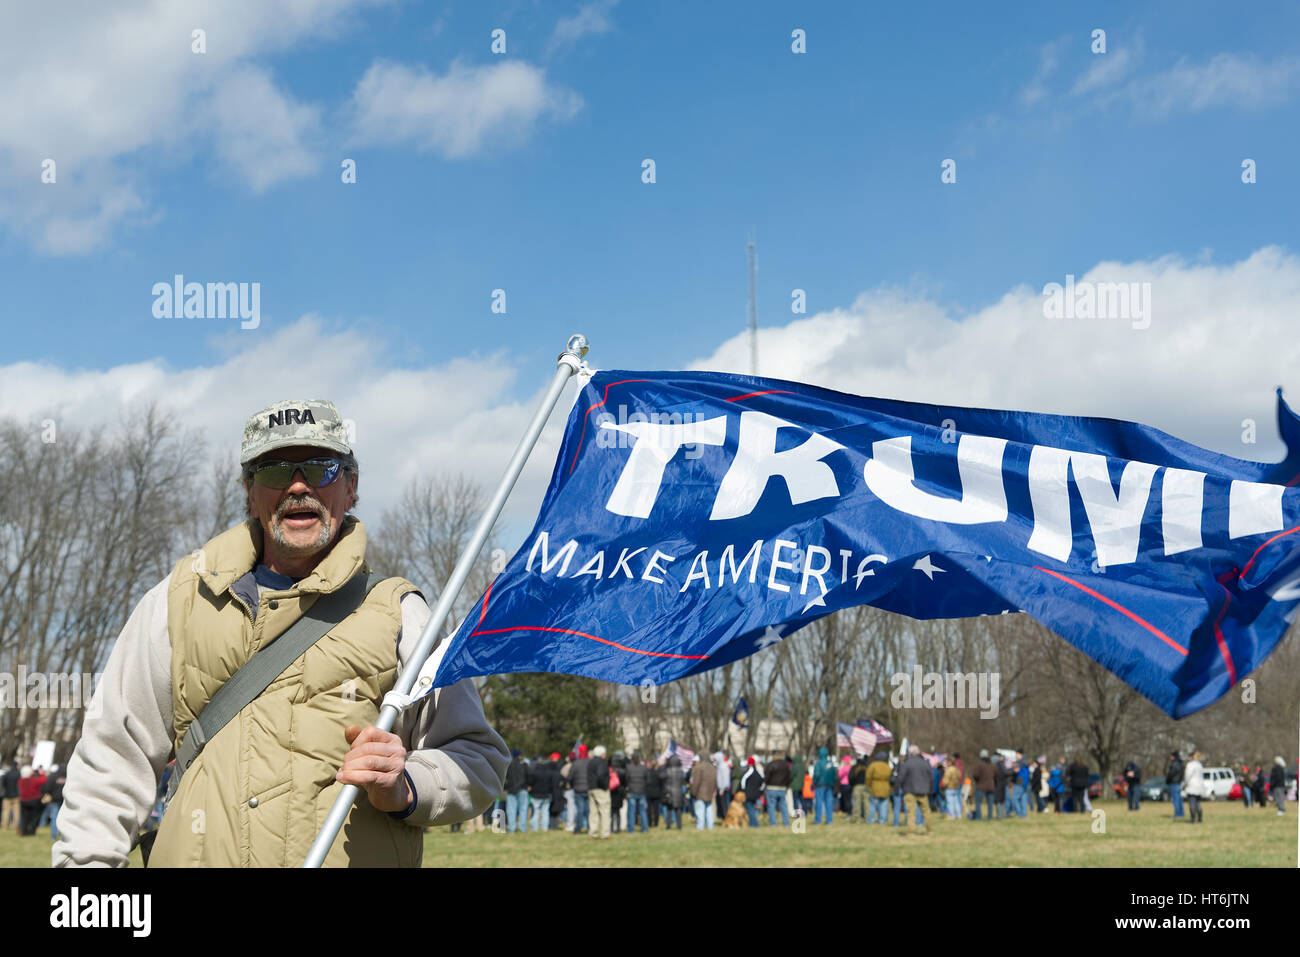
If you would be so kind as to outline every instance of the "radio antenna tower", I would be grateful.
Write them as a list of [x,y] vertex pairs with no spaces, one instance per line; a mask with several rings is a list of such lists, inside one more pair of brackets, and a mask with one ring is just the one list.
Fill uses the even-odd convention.
[[757,310],[756,305],[756,280],[757,260],[755,231],[751,230],[750,236],[746,247],[747,251],[749,284],[748,303],[748,320],[751,375],[758,376]]

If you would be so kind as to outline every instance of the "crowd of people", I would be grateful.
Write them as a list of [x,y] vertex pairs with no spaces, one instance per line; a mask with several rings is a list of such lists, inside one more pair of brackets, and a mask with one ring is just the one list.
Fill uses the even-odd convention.
[[[604,839],[617,832],[642,833],[657,827],[681,829],[686,814],[700,831],[723,827],[788,826],[800,816],[813,825],[831,824],[837,814],[856,822],[929,830],[931,817],[941,814],[954,821],[1023,818],[1033,813],[1084,813],[1092,811],[1090,788],[1098,787],[1084,758],[1049,760],[1045,754],[1030,759],[1022,752],[991,754],[986,749],[969,765],[958,755],[927,755],[914,745],[897,761],[882,749],[871,755],[832,757],[824,746],[811,764],[781,752],[734,761],[720,751],[685,766],[675,753],[653,759],[617,751],[608,758],[605,748],[580,746],[565,756],[557,752],[527,760],[516,749],[506,775],[505,792],[496,814],[496,828],[511,833],[554,829]],[[1184,796],[1193,822],[1201,820],[1200,798],[1206,796],[1199,751],[1185,764],[1175,752],[1166,770],[1176,818],[1184,817]],[[1140,809],[1141,767],[1131,760],[1122,774],[1131,810]],[[1272,796],[1283,814],[1286,790],[1284,760],[1278,758],[1273,770]],[[1261,799],[1270,774],[1251,776],[1251,795]],[[464,825],[470,832],[488,827],[481,818]]]
[[1262,808],[1267,808],[1267,795],[1271,794],[1277,809],[1278,815],[1284,815],[1286,796],[1288,790],[1284,758],[1277,756],[1267,774],[1262,766],[1256,765],[1253,771],[1245,764],[1236,774],[1246,806],[1251,807],[1253,803]]
[[63,799],[63,792],[66,776],[58,764],[52,764],[49,769],[27,765],[20,767],[14,760],[0,777],[0,791],[3,795],[3,801],[0,805],[0,829],[16,830],[22,836],[34,836],[40,827],[49,825],[52,839],[58,839],[57,818]]
[[[1210,786],[1206,780],[1201,751],[1194,751],[1189,761],[1184,763],[1178,751],[1173,751],[1166,765],[1165,782],[1176,820],[1187,817],[1191,823],[1203,823],[1202,800],[1210,796]],[[1271,796],[1279,816],[1284,815],[1288,788],[1285,759],[1278,755],[1267,772],[1261,765],[1256,765],[1253,772],[1247,764],[1233,774],[1247,809],[1256,804],[1261,808],[1267,807],[1267,799]],[[1134,762],[1125,767],[1125,777],[1130,809],[1137,809],[1139,800],[1141,773]],[[1186,813],[1183,805],[1186,797]]]
[[[1028,816],[1031,805],[1036,813],[1091,812],[1090,769],[1080,757],[1050,764],[1044,754],[1029,760],[1020,750],[1012,757],[982,752],[969,768],[959,754],[934,758],[913,745],[901,760],[893,761],[886,751],[834,760],[823,746],[812,764],[779,751],[762,760],[756,755],[738,763],[719,751],[707,759],[697,755],[687,768],[677,755],[644,759],[639,755],[580,745],[565,757],[557,752],[525,760],[516,748],[506,774],[504,796],[489,813],[507,833],[558,830],[604,838],[621,831],[643,833],[652,828],[680,829],[687,814],[699,830],[730,827],[788,826],[800,816],[816,825],[831,824],[837,813],[855,822],[929,828],[927,813],[955,820],[992,820]],[[56,764],[47,769],[12,763],[0,777],[0,826],[29,837],[48,824],[55,840],[65,775]],[[1175,819],[1202,822],[1201,801],[1209,796],[1200,751],[1185,761],[1174,751],[1165,765],[1164,779]],[[1288,785],[1284,758],[1278,756],[1270,768],[1243,766],[1236,775],[1246,807],[1267,807],[1269,798],[1283,816]],[[1121,776],[1130,811],[1140,809],[1142,769],[1130,760]],[[482,817],[452,827],[471,832],[488,828]]]

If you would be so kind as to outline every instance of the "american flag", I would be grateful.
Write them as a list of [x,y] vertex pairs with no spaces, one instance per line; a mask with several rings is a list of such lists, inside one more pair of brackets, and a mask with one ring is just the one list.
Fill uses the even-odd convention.
[[869,754],[877,743],[877,736],[869,729],[859,726],[853,726],[843,723],[838,723],[837,746],[844,748],[852,748],[859,754]]
[[878,743],[885,744],[892,744],[894,741],[894,737],[890,731],[879,723],[871,719],[858,719],[857,726],[865,729],[875,735],[875,739]]
[[674,755],[678,757],[683,768],[690,768],[694,762],[696,757],[694,752],[678,744],[671,739],[669,745],[660,758],[661,763],[667,762],[668,758]]

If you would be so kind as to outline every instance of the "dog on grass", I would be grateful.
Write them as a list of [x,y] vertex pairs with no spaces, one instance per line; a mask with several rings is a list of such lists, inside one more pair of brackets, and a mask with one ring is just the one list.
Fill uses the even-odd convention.
[[743,828],[748,826],[747,814],[745,807],[746,801],[744,791],[735,794],[725,816],[722,827],[727,828]]

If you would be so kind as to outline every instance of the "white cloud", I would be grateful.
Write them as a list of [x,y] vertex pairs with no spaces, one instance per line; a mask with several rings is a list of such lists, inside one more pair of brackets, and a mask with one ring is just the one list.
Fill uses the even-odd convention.
[[[1270,246],[1239,262],[1225,265],[1191,264],[1174,257],[1128,263],[1102,262],[1075,280],[1151,282],[1151,327],[1137,330],[1129,320],[1044,319],[1042,285],[1065,282],[1065,275],[1043,276],[1036,288],[1016,287],[991,305],[962,318],[924,297],[886,289],[864,293],[850,306],[759,330],[760,374],[825,386],[847,392],[933,403],[1113,417],[1143,422],[1220,452],[1247,459],[1276,460],[1282,452],[1274,429],[1275,386],[1290,386],[1289,398],[1300,408],[1300,341],[1296,338],[1295,303],[1300,300],[1300,258]],[[711,356],[693,363],[692,368],[748,372],[748,343],[743,333],[722,344]],[[1258,423],[1259,445],[1241,444],[1242,422],[1247,417]]]
[[1151,76],[1133,79],[1122,91],[1122,97],[1130,102],[1137,112],[1150,116],[1160,116],[1173,112],[1196,112],[1211,108],[1229,106],[1249,111],[1269,108],[1291,100],[1300,84],[1300,58],[1283,57],[1270,62],[1262,62],[1256,57],[1221,52],[1200,66],[1182,60],[1170,69]]
[[1031,108],[1048,97],[1047,81],[1059,66],[1061,41],[1053,41],[1042,46],[1039,51],[1039,64],[1035,75],[1025,87],[1020,91],[1019,98],[1023,106]]
[[[1057,118],[1077,117],[1079,111],[1120,109],[1143,121],[1159,120],[1176,113],[1193,113],[1215,108],[1232,108],[1242,111],[1265,110],[1291,101],[1300,89],[1300,58],[1285,55],[1267,62],[1253,55],[1219,53],[1200,64],[1183,57],[1170,67],[1137,73],[1145,57],[1145,41],[1140,31],[1129,38],[1125,46],[1110,48],[1104,55],[1083,51],[1063,38],[1045,44],[1039,49],[1037,70],[1017,96],[1023,108],[1068,109]],[[1059,72],[1075,77],[1066,92],[1064,86],[1054,92],[1052,80]],[[1070,62],[1063,63],[1066,52],[1071,52]]]
[[216,153],[243,177],[255,192],[261,192],[281,180],[313,173],[319,166],[319,157],[305,145],[319,136],[320,107],[300,105],[276,89],[268,73],[260,68],[240,68],[212,95],[211,112],[215,125],[214,136]]
[[[961,317],[923,296],[886,289],[864,292],[850,306],[760,329],[760,373],[854,393],[940,404],[1104,416],[1143,422],[1211,449],[1242,458],[1276,461],[1282,451],[1273,426],[1275,386],[1290,386],[1289,396],[1300,406],[1300,342],[1295,335],[1294,304],[1300,300],[1300,257],[1268,246],[1235,264],[1189,263],[1174,257],[1128,263],[1101,262],[1076,280],[1150,282],[1153,305],[1151,327],[1140,331],[1124,320],[1051,320],[1044,318],[1042,288],[1017,287],[976,313]],[[206,436],[213,451],[236,452],[246,416],[279,398],[327,397],[356,423],[356,447],[362,466],[362,519],[376,520],[414,476],[464,471],[487,487],[494,487],[554,369],[547,361],[521,363],[502,354],[458,358],[438,365],[395,368],[389,358],[392,344],[368,330],[306,316],[274,334],[231,331],[212,351],[219,357],[204,365],[175,369],[156,359],[97,371],[26,362],[0,367],[0,415],[38,421],[48,415],[63,427],[93,429],[116,421],[122,407],[154,400]],[[556,408],[505,514],[508,548],[523,538],[542,499],[577,385],[573,382]],[[741,332],[689,368],[748,372],[748,338]],[[636,368],[636,356],[592,355],[605,367]],[[1256,420],[1259,444],[1242,445],[1242,420]],[[1065,282],[1062,275],[1040,277],[1042,282]]]
[[[1191,113],[1226,107],[1247,111],[1268,109],[1292,100],[1300,88],[1300,57],[1280,57],[1271,61],[1230,53],[1218,53],[1200,65],[1183,58],[1170,67],[1140,75],[1136,72],[1145,52],[1142,36],[1137,34],[1129,47],[1113,48],[1104,54],[1087,54],[1087,65],[1076,77],[1069,90],[1071,112],[1083,108],[1099,109],[1124,108],[1141,120],[1157,120],[1176,113]],[[1057,44],[1048,44],[1040,51],[1040,68],[1020,94],[1021,103],[1028,108],[1054,102],[1046,81],[1056,69]]]
[[[49,252],[77,253],[105,242],[115,227],[149,216],[145,178],[130,169],[153,170],[212,150],[254,189],[310,171],[314,112],[277,88],[266,70],[251,61],[341,29],[356,10],[386,0],[301,0],[272,4],[257,0],[130,0],[106,4],[95,0],[68,0],[54,9],[48,4],[18,4],[7,6],[0,41],[0,213],[4,223]],[[47,157],[58,163],[57,185],[40,183],[40,163]],[[206,54],[191,52],[194,29],[206,30]]]
[[586,4],[574,15],[560,19],[555,27],[547,47],[548,53],[574,45],[585,36],[606,34],[614,29],[609,16],[619,0],[595,0]]
[[27,236],[36,250],[53,255],[80,254],[101,246],[125,223],[141,223],[149,221],[152,217],[133,177],[102,169],[72,172],[56,165],[57,183],[53,186],[32,188],[25,195],[6,198],[4,189],[0,188],[0,222],[8,222],[11,227]]
[[490,147],[513,146],[524,141],[538,122],[546,117],[561,122],[571,119],[583,105],[577,93],[549,82],[541,69],[516,60],[476,67],[455,61],[444,75],[436,75],[424,67],[377,61],[367,70],[354,91],[351,107],[356,141],[363,145],[408,145],[452,159],[468,157]]
[[[174,413],[177,421],[200,431],[213,453],[236,455],[246,418],[271,402],[286,398],[329,398],[355,425],[355,447],[361,467],[361,519],[373,522],[398,500],[405,485],[417,476],[464,472],[489,488],[494,488],[555,368],[548,361],[519,367],[500,354],[455,359],[442,365],[397,369],[388,364],[388,343],[355,328],[342,328],[309,314],[270,337],[254,332],[231,332],[236,349],[212,364],[174,369],[157,359],[100,370],[67,370],[51,364],[24,362],[0,367],[0,415],[37,422],[49,415],[60,429],[96,429],[116,423],[122,409],[154,401]],[[519,539],[530,526],[550,475],[566,413],[578,388],[574,384],[560,401],[504,516]],[[537,390],[520,401],[512,394],[521,377],[526,388],[535,377]]]
[[1116,84],[1132,69],[1138,58],[1132,49],[1120,48],[1101,54],[1092,54],[1090,66],[1076,81],[1071,90],[1071,95],[1081,95]]

